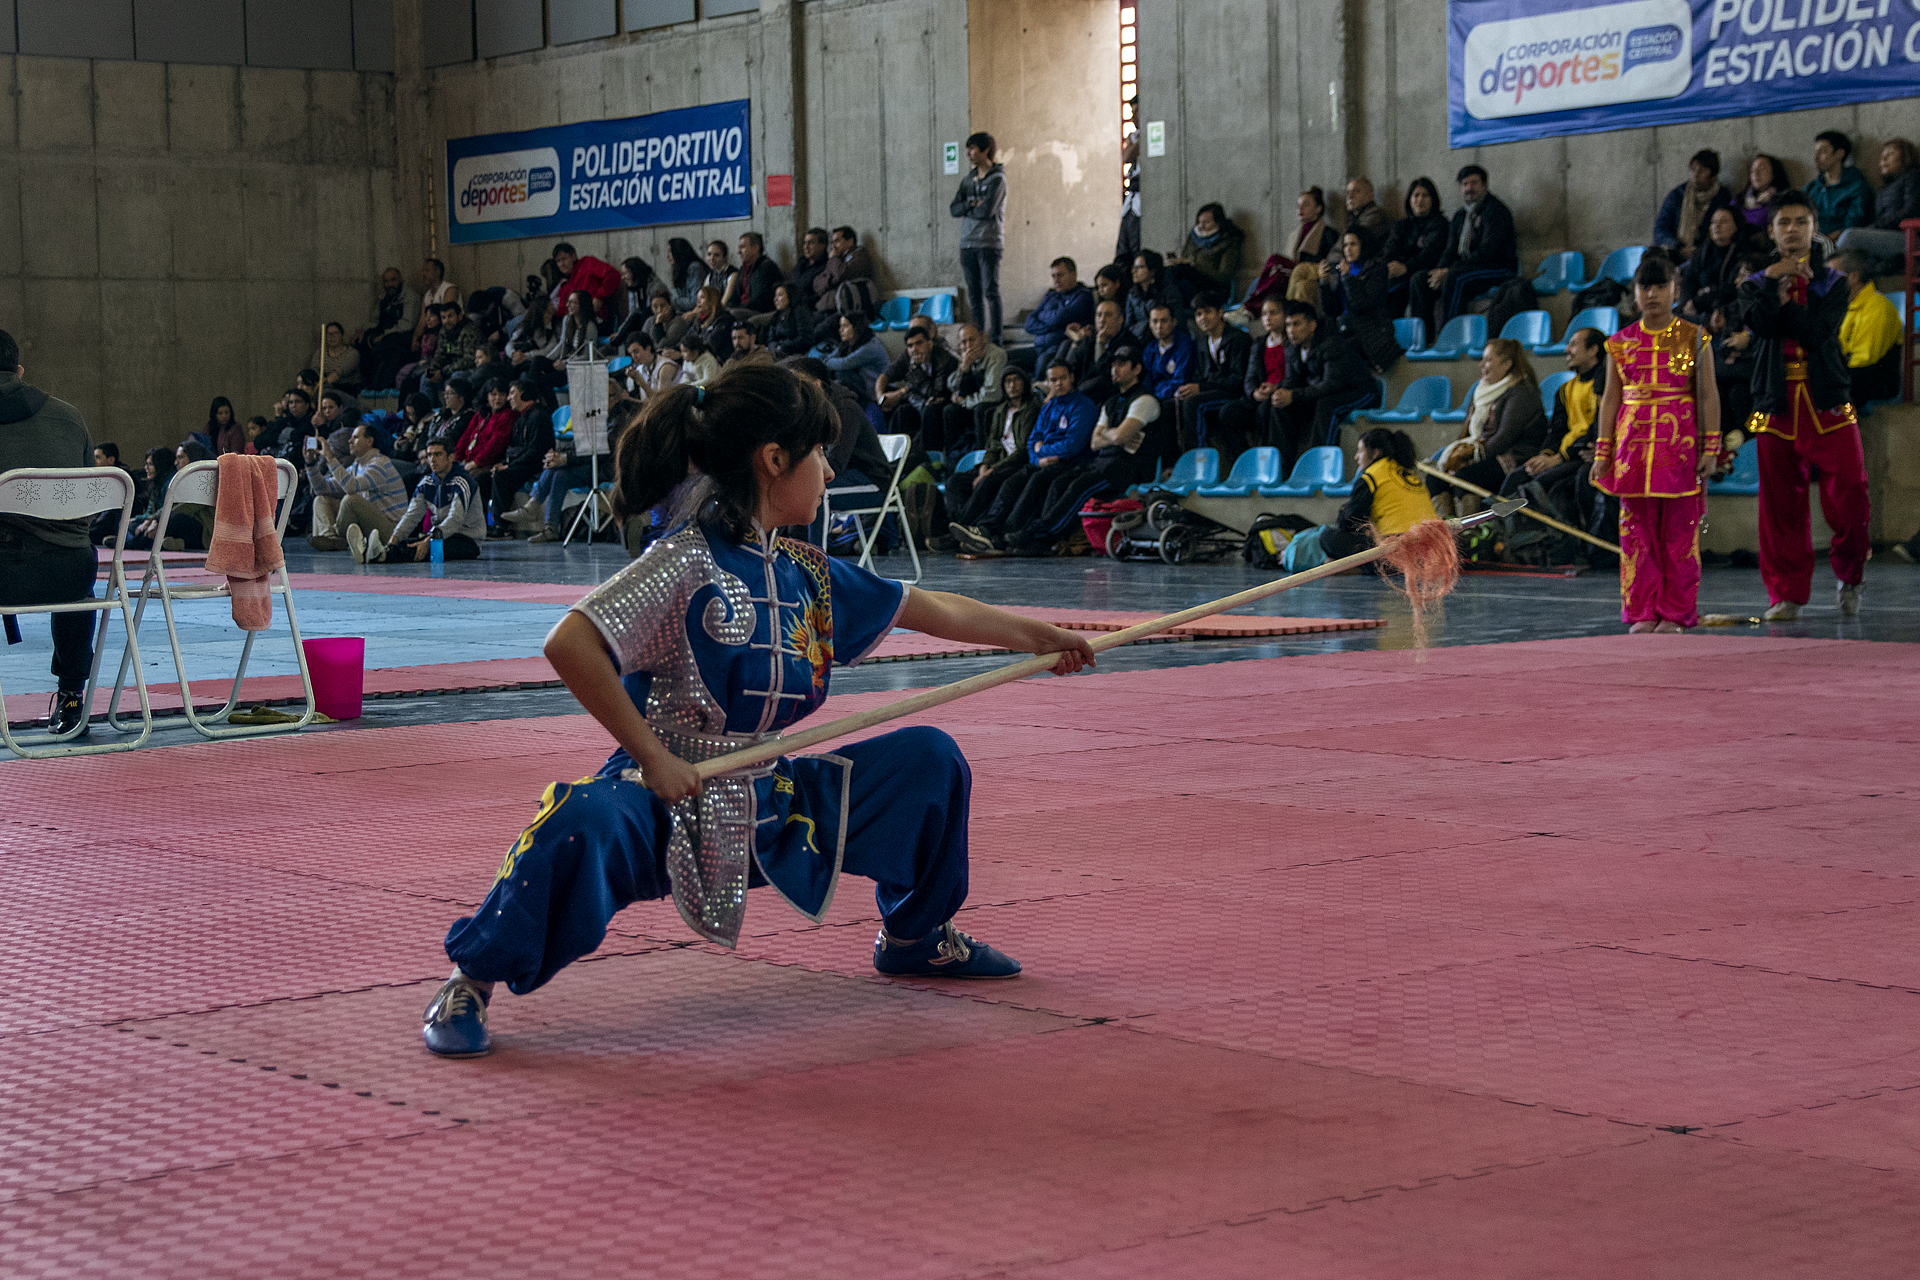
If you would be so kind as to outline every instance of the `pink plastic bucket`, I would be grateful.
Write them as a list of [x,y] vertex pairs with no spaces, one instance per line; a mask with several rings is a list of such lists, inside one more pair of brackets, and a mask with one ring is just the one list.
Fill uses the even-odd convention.
[[303,644],[314,693],[316,710],[335,720],[359,718],[362,714],[365,639],[360,637],[328,637],[303,640]]

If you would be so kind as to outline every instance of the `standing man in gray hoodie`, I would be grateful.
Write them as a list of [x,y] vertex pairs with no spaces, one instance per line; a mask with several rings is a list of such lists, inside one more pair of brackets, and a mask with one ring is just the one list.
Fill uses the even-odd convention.
[[966,139],[966,154],[972,168],[964,178],[950,206],[951,215],[963,220],[960,254],[971,320],[981,327],[989,343],[999,344],[1003,313],[998,277],[1004,244],[1006,189],[1004,167],[993,160],[997,145],[991,134],[979,131]]

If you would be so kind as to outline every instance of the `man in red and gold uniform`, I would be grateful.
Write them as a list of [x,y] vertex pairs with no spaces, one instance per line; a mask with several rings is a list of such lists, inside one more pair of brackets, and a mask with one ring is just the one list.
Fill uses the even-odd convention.
[[1841,616],[1857,617],[1861,581],[1868,553],[1869,495],[1861,439],[1850,395],[1847,360],[1838,338],[1850,301],[1844,275],[1826,265],[1812,241],[1816,214],[1804,193],[1788,190],[1773,199],[1768,217],[1777,253],[1774,263],[1743,281],[1739,290],[1740,313],[1758,340],[1752,385],[1754,409],[1748,428],[1758,440],[1760,483],[1759,533],[1761,572],[1770,597],[1768,621],[1793,621],[1809,599],[1814,562],[1808,484],[1817,478],[1823,515],[1834,532],[1831,554]]

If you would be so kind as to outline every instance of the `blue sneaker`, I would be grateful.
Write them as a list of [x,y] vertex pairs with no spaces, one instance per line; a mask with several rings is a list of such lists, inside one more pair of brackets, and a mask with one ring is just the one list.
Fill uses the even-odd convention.
[[1010,957],[958,930],[951,920],[917,942],[904,942],[889,935],[883,927],[876,940],[873,965],[879,972],[893,976],[974,978],[996,979],[1010,978],[1021,973],[1021,965]]
[[436,993],[425,1012],[422,1033],[426,1048],[436,1055],[453,1058],[469,1058],[487,1055],[491,1048],[490,1038],[485,1025],[490,989],[457,972]]

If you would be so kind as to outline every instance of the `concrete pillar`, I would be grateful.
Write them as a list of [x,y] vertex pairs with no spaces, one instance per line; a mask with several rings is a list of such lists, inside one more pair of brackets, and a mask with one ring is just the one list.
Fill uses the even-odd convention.
[[427,207],[428,181],[443,181],[436,172],[437,159],[431,143],[429,87],[424,61],[422,0],[393,0],[395,74],[393,123],[396,137],[395,202],[398,214],[398,247],[411,260],[389,265],[398,265],[412,287],[416,285],[415,274],[420,261],[431,254],[445,259],[444,229],[430,230],[441,223],[438,209]]
[[759,101],[755,105],[761,116],[761,193],[764,201],[766,174],[791,174],[793,178],[792,205],[764,208],[764,231],[769,255],[786,270],[797,260],[799,235],[807,225],[805,170],[806,159],[804,77],[798,7],[793,0],[762,0],[759,23],[760,51]]

